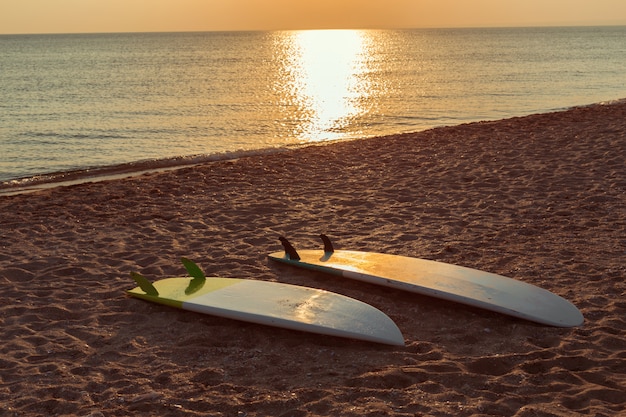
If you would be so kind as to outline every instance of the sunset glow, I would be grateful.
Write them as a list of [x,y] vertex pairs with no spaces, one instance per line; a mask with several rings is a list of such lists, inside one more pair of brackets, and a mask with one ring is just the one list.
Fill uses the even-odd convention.
[[566,26],[589,25],[626,25],[626,3],[622,0],[515,0],[508,1],[496,0],[385,0],[318,0],[314,2],[296,2],[289,0],[137,0],[85,1],[81,0],[22,0],[18,1],[3,1],[0,5],[0,33],[51,33],[140,32],[319,29],[340,29],[501,26]]
[[296,31],[289,38],[291,42],[287,47],[284,59],[285,66],[283,70],[287,76],[282,84],[283,94],[294,106],[299,108],[300,118],[307,120],[304,130],[295,133],[297,137],[307,140],[326,140],[341,136],[342,127],[348,124],[351,117],[355,117],[363,110],[359,108],[360,99],[369,94],[369,88],[366,84],[366,80],[357,76],[366,70],[362,64],[368,60],[361,55],[367,54],[365,33],[357,30],[335,30],[331,31]]

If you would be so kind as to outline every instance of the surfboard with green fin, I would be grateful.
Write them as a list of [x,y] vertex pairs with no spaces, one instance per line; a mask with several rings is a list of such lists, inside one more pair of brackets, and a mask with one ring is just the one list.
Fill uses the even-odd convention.
[[300,331],[399,346],[404,346],[404,338],[395,323],[384,313],[372,306],[357,300],[338,294],[322,290],[288,284],[256,280],[214,277],[206,277],[202,270],[193,262],[185,257],[181,259],[190,276],[169,278],[151,282],[140,274],[132,271],[131,275],[138,286],[128,291],[128,295],[148,301],[195,312],[265,325]]

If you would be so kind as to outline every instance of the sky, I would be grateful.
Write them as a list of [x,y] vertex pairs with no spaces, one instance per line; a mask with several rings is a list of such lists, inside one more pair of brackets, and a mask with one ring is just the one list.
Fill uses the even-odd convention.
[[335,29],[485,27],[534,26],[626,25],[626,0],[0,0],[0,34],[37,33],[83,33],[260,30]]

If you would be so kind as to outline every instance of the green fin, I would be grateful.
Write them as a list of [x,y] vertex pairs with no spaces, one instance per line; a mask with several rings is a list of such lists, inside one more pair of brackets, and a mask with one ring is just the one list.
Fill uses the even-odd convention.
[[185,290],[185,294],[189,295],[199,290],[204,284],[206,280],[206,277],[202,270],[192,261],[182,256],[181,261],[187,271],[193,278],[190,282],[188,287]]
[[153,296],[158,296],[159,294],[153,284],[140,274],[135,272],[130,273],[131,276],[142,290],[148,295]]

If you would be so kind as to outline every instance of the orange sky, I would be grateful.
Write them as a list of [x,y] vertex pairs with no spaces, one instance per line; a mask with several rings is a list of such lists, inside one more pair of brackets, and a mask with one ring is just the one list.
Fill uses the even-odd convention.
[[267,30],[280,29],[371,28],[462,27],[488,26],[599,25],[626,25],[626,0],[244,0],[0,0],[0,33],[146,32],[159,31]]

